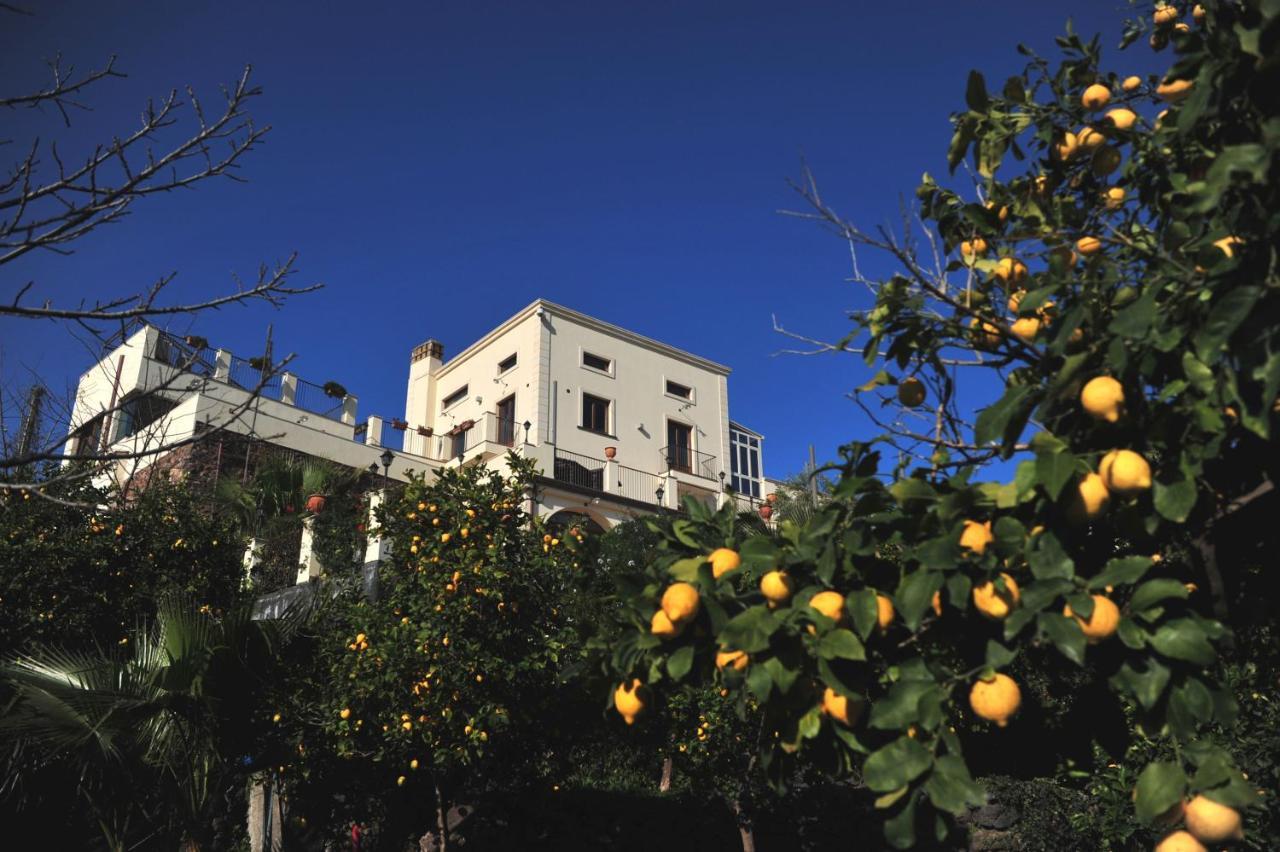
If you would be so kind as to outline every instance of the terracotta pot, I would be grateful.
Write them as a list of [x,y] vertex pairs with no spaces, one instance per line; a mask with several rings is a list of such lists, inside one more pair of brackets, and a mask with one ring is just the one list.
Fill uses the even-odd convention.
[[772,505],[776,503],[777,499],[777,493],[769,493],[766,497],[768,504]]
[[604,449],[604,451],[606,458],[611,460],[615,458],[616,454],[616,447],[612,446],[609,446]]
[[318,514],[323,511],[326,501],[325,495],[321,494],[311,494],[306,501],[306,510],[311,513]]
[[763,520],[768,521],[771,517],[773,513],[772,507],[766,503],[760,507],[758,511],[759,515]]

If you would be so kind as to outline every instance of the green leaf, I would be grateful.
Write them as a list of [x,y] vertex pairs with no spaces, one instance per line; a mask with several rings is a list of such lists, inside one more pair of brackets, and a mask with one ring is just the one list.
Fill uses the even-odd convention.
[[937,689],[936,684],[930,681],[912,680],[895,682],[885,695],[873,703],[867,725],[873,729],[886,730],[902,730],[919,720],[919,706],[922,696]]
[[1032,575],[1038,580],[1067,579],[1074,577],[1074,562],[1065,551],[1054,533],[1046,531],[1036,537],[1035,548],[1027,559]]
[[1115,313],[1109,326],[1109,332],[1122,338],[1135,339],[1145,336],[1156,316],[1156,286],[1147,286],[1138,299],[1128,306]]
[[864,781],[869,789],[877,793],[887,793],[907,784],[921,775],[931,767],[933,762],[931,753],[917,740],[906,736],[902,736],[871,754],[867,759],[863,768]]
[[857,636],[847,629],[834,629],[825,634],[818,643],[818,654],[825,659],[844,659],[862,661],[866,659],[864,646]]
[[1018,651],[1007,648],[994,640],[988,640],[986,645],[985,662],[986,666],[995,670],[1003,668],[1014,660]]
[[692,521],[683,520],[677,520],[672,524],[671,531],[677,540],[688,547],[695,549],[703,549],[703,545],[698,539],[695,534],[697,527]]
[[1130,611],[1136,613],[1141,612],[1170,597],[1186,599],[1189,593],[1182,582],[1167,578],[1161,578],[1145,582],[1135,590],[1129,604]]
[[1167,484],[1158,480],[1154,484],[1154,504],[1157,511],[1165,518],[1176,523],[1182,523],[1187,519],[1197,500],[1197,488],[1194,479],[1186,478]]
[[1021,430],[1033,406],[1032,394],[1036,388],[1029,385],[1020,385],[1009,388],[1000,399],[980,412],[975,424],[975,443],[985,445],[1003,438],[1015,437]]
[[1113,685],[1117,685],[1134,696],[1143,707],[1149,710],[1156,705],[1168,684],[1171,674],[1170,669],[1154,658],[1145,659],[1146,669],[1140,671],[1126,661],[1112,678]]
[[924,785],[924,789],[934,806],[940,810],[959,816],[971,807],[977,807],[986,803],[986,794],[982,787],[974,781],[963,759],[955,755],[948,754],[938,758],[930,775]]
[[1139,556],[1110,559],[1103,571],[1090,580],[1087,588],[1092,591],[1103,589],[1109,586],[1130,585],[1140,580],[1150,568],[1153,563],[1149,557]]
[[770,536],[756,535],[745,540],[738,551],[744,564],[755,567],[768,568],[773,568],[777,564],[779,549]]
[[1187,778],[1181,766],[1170,762],[1154,762],[1148,764],[1139,775],[1136,786],[1135,811],[1139,821],[1149,825],[1158,817],[1162,816],[1182,800],[1187,786]]
[[767,608],[762,605],[750,607],[728,621],[717,638],[720,646],[743,651],[749,654],[765,650],[769,647],[771,635],[780,627],[781,623]]
[[1000,516],[993,525],[994,544],[997,551],[1003,557],[1011,556],[1022,551],[1025,545],[1027,532],[1025,526],[1015,518],[1008,516]]
[[877,809],[886,809],[890,807],[898,801],[910,790],[909,786],[905,785],[895,790],[877,797],[874,801],[874,807]]
[[878,615],[878,605],[875,590],[864,588],[849,593],[846,597],[846,609],[850,614],[855,630],[860,637],[865,640],[877,625]]
[[902,809],[887,819],[884,823],[884,831],[885,837],[891,847],[895,849],[904,850],[912,849],[916,844],[916,816],[917,796],[913,793],[906,798]]
[[1044,453],[1037,455],[1035,463],[1037,477],[1051,498],[1056,501],[1063,488],[1075,473],[1075,458],[1073,454],[1065,452]]
[[1216,361],[1220,349],[1249,314],[1262,294],[1262,288],[1255,286],[1237,286],[1229,289],[1223,297],[1214,303],[1204,326],[1194,337],[1197,354],[1202,361],[1211,362]]
[[1183,660],[1203,666],[1210,666],[1216,661],[1217,654],[1201,626],[1191,619],[1183,618],[1162,625],[1150,639],[1151,646],[1157,651],[1167,657]]
[[1037,621],[1040,628],[1062,654],[1077,665],[1084,666],[1086,643],[1084,634],[1075,620],[1057,613],[1039,613]]
[[989,99],[982,74],[975,70],[971,70],[968,77],[965,96],[968,107],[975,112],[984,113],[989,109]]
[[685,582],[693,582],[697,577],[699,567],[706,562],[705,557],[690,557],[678,560],[671,565],[668,570],[672,577],[677,580]]
[[914,631],[918,629],[925,613],[930,607],[933,594],[942,587],[944,579],[941,572],[919,569],[904,577],[897,590],[895,596],[899,611],[908,629]]
[[690,672],[694,658],[694,647],[689,645],[680,648],[667,658],[667,670],[672,679],[678,681]]
[[1183,371],[1189,383],[1198,391],[1203,394],[1207,394],[1211,392],[1214,386],[1214,380],[1213,371],[1189,350],[1183,353],[1182,360]]
[[909,504],[924,501],[935,501],[938,493],[927,483],[921,479],[910,477],[899,480],[889,487],[889,491],[896,500],[905,507]]
[[748,670],[746,681],[748,688],[758,701],[762,703],[767,700],[773,687],[773,680],[768,671],[763,666],[750,666]]

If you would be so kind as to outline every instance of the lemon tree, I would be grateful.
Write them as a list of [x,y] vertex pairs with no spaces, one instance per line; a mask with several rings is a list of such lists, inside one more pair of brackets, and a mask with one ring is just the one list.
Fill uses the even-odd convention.
[[[559,607],[574,585],[578,542],[571,534],[563,541],[530,519],[524,508],[532,471],[528,462],[511,456],[507,475],[483,466],[444,470],[431,482],[413,478],[399,497],[379,509],[379,533],[391,539],[393,556],[380,575],[380,593],[373,601],[356,589],[341,601],[315,652],[315,683],[292,685],[293,702],[280,721],[289,761],[281,764],[299,807],[310,807],[313,822],[380,824],[384,831],[420,832],[439,821],[431,815],[433,801],[440,817],[461,792],[508,780],[521,762],[536,759],[540,719],[551,718],[557,681],[575,636]],[[344,801],[335,812],[328,790]]]
[[964,163],[973,186],[925,177],[917,192],[925,234],[941,260],[924,259],[911,248],[921,234],[866,233],[837,215],[807,183],[810,212],[858,248],[885,251],[899,270],[885,280],[864,280],[876,296],[838,348],[861,353],[877,373],[858,395],[885,433],[841,448],[830,499],[802,523],[781,523],[777,537],[736,531],[729,507],[717,514],[690,501],[683,517],[653,522],[665,538],[659,556],[636,571],[621,617],[631,627],[612,642],[611,671],[639,699],[625,706],[633,720],[688,683],[724,685],[744,713],[753,701],[766,719],[758,764],[779,785],[801,764],[815,764],[865,785],[896,849],[931,843],[955,831],[954,817],[986,799],[970,770],[973,743],[997,749],[1035,698],[1012,674],[1023,659],[1100,681],[1157,757],[1140,770],[1133,790],[1134,814],[1166,849],[1233,840],[1258,796],[1218,737],[1237,714],[1234,698],[1214,677],[1230,636],[1223,586],[1235,566],[1218,561],[1216,531],[1243,506],[1274,498],[1280,382],[1280,277],[1278,273],[1280,102],[1274,96],[1280,5],[1245,0],[1231,3],[1163,3],[1124,25],[1123,44],[1170,49],[1168,69],[1148,79],[1102,68],[1100,43],[1066,32],[1056,64],[1029,52],[1027,69],[992,92],[979,72],[971,74],[947,155],[953,171]]

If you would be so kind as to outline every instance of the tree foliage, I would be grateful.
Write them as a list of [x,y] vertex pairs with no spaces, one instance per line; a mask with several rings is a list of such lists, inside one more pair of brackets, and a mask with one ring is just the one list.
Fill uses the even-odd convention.
[[[1086,671],[1132,719],[1133,736],[1166,747],[1136,778],[1135,815],[1150,825],[1191,794],[1244,810],[1258,798],[1215,735],[1237,715],[1236,702],[1215,679],[1220,650],[1231,640],[1220,601],[1224,566],[1214,558],[1215,529],[1239,507],[1271,493],[1277,468],[1275,407],[1280,388],[1280,283],[1276,266],[1280,103],[1275,96],[1280,9],[1273,2],[1205,3],[1205,15],[1171,4],[1191,27],[1162,12],[1155,33],[1174,47],[1175,59],[1163,77],[1128,82],[1100,67],[1100,44],[1069,33],[1057,40],[1065,58],[1055,66],[1023,47],[1028,69],[992,93],[979,73],[971,74],[949,153],[950,165],[971,164],[978,177],[971,198],[926,176],[917,194],[927,235],[945,259],[929,269],[906,239],[867,235],[837,217],[809,186],[813,212],[852,242],[888,250],[902,271],[872,285],[876,304],[854,316],[854,330],[838,348],[857,349],[880,370],[863,394],[917,377],[935,396],[935,429],[891,429],[881,440],[844,446],[830,500],[803,523],[781,523],[777,538],[735,531],[731,514],[686,504],[687,518],[662,521],[663,552],[638,573],[623,617],[632,628],[613,644],[612,667],[624,684],[637,677],[651,695],[721,678],[744,710],[758,701],[767,723],[759,764],[780,784],[799,760],[856,778],[875,796],[888,841],[899,849],[947,837],[957,816],[985,799],[970,770],[973,748],[994,749],[1017,704],[1003,673],[1029,654],[1053,671]],[[673,635],[658,636],[650,626],[668,588],[691,583],[700,604]],[[962,373],[999,379],[1002,391],[972,420],[961,407]],[[785,571],[795,590],[788,600],[765,600],[760,581],[770,571]],[[926,452],[903,456],[886,482],[880,451],[905,439]],[[1013,481],[977,481],[979,462],[1013,459]],[[742,674],[717,672],[714,655],[729,649],[750,655]],[[709,554],[722,547],[742,555],[738,570],[714,570]],[[1090,86],[1100,86],[1110,101],[1106,114],[1083,103]],[[860,709],[839,722],[829,695]],[[1024,713],[1037,696],[1020,689]]]

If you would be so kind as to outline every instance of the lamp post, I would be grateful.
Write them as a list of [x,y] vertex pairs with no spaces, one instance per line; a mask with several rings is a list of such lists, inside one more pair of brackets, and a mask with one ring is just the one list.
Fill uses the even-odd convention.
[[384,479],[388,479],[389,468],[394,459],[394,455],[392,451],[388,449],[385,449],[379,459],[382,465]]
[[725,482],[726,476],[725,471],[721,470],[718,475],[720,482],[720,488],[722,492],[725,490]]
[[528,444],[529,442],[529,432],[531,428],[531,421],[525,420],[522,425],[525,431],[525,443]]
[[665,491],[664,487],[661,485],[659,485],[655,492],[657,503],[659,507],[663,506],[663,499]]

